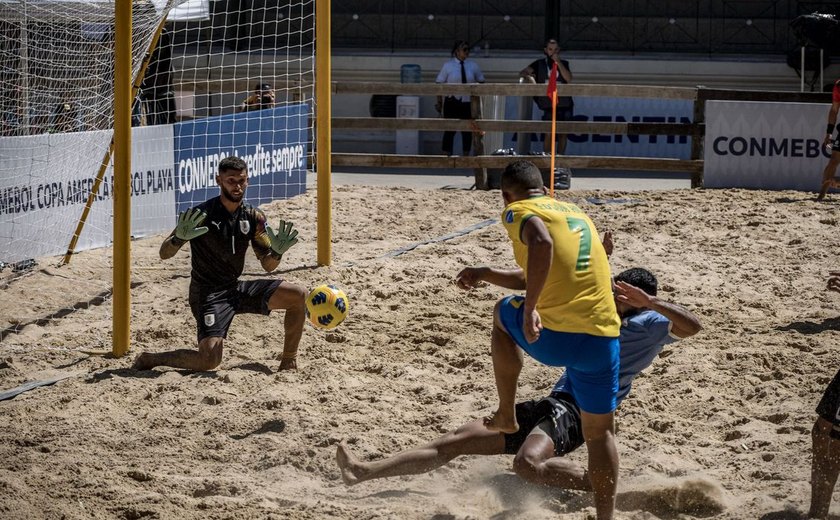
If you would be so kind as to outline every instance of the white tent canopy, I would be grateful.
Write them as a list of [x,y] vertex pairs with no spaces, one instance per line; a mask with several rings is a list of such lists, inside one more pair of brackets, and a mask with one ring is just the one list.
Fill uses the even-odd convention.
[[[210,16],[210,9],[209,4],[210,0],[187,0],[171,10],[167,18],[168,21],[190,21],[209,20]],[[161,3],[165,6],[166,0],[156,0],[156,3]]]
[[[99,22],[106,18],[113,16],[113,7],[115,0],[30,0],[27,7],[26,18],[33,20],[52,21],[79,17],[79,13],[85,13],[90,16],[89,22]],[[210,16],[210,0],[149,0],[158,11],[166,9],[167,5],[176,5],[171,10],[167,18],[170,21],[189,21],[208,20]],[[20,19],[22,15],[22,5],[20,0],[0,0],[0,19],[10,21]]]

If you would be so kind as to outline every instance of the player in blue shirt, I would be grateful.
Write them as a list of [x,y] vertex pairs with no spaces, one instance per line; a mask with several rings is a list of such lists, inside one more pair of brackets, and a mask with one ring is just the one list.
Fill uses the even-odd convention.
[[[579,409],[572,396],[570,384],[564,374],[549,396],[543,399],[518,403],[515,408],[520,429],[516,433],[506,434],[487,430],[482,419],[471,421],[424,446],[407,450],[384,459],[364,463],[355,457],[344,442],[339,445],[336,457],[344,482],[350,486],[367,480],[403,475],[425,473],[443,465],[460,455],[485,455],[514,454],[513,470],[524,479],[536,483],[564,488],[591,491],[591,485],[585,468],[562,458],[584,443]],[[694,335],[701,329],[699,319],[685,307],[657,298],[657,279],[646,269],[632,268],[615,276],[615,297],[617,309],[622,319],[620,334],[620,361],[618,402],[628,395],[633,379],[653,362],[665,344]],[[488,280],[488,276],[480,276],[476,280]]]

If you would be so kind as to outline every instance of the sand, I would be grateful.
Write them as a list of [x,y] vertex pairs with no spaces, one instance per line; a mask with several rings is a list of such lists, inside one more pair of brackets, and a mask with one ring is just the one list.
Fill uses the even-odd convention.
[[[333,267],[315,267],[315,193],[265,206],[269,218],[294,220],[303,240],[287,254],[277,275],[310,288],[326,281],[342,286],[351,302],[349,319],[334,331],[305,329],[297,372],[278,372],[283,316],[238,316],[230,331],[222,365],[211,373],[191,373],[168,369],[140,372],[128,369],[135,354],[195,345],[193,320],[187,306],[188,250],[165,262],[156,257],[161,236],[133,241],[132,351],[118,360],[85,354],[85,350],[111,348],[110,249],[78,254],[69,266],[56,268],[54,259],[43,259],[27,274],[3,272],[0,287],[0,392],[37,379],[70,374],[67,379],[0,402],[0,518],[460,519],[585,518],[595,510],[587,493],[542,488],[523,483],[510,471],[511,456],[463,457],[430,474],[344,485],[334,461],[336,445],[343,440],[365,461],[414,446],[493,410],[496,404],[489,345],[492,306],[507,291],[492,287],[460,292],[451,281],[464,265],[514,266],[510,245],[499,223],[389,257],[386,253],[497,218],[503,204],[499,192],[339,186],[334,192]],[[840,295],[823,290],[829,269],[840,268],[840,198],[817,204],[810,193],[785,192],[676,190],[643,192],[568,192],[558,195],[580,204],[600,228],[615,232],[614,272],[643,265],[658,274],[663,297],[685,305],[702,318],[704,331],[669,348],[637,382],[619,412],[621,471],[617,518],[796,518],[809,506],[810,434],[816,403],[840,364]],[[544,396],[560,373],[527,358],[518,391],[521,399]],[[244,279],[263,277],[258,263],[249,256]],[[840,490],[835,491],[832,513],[840,516]],[[585,447],[571,458],[585,463]]]

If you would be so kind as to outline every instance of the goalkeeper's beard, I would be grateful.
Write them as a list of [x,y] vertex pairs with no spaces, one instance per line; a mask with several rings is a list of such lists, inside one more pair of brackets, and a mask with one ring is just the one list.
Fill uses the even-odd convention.
[[223,186],[220,186],[223,197],[232,202],[236,203],[240,203],[243,199],[245,191],[243,189],[238,195],[234,195]]

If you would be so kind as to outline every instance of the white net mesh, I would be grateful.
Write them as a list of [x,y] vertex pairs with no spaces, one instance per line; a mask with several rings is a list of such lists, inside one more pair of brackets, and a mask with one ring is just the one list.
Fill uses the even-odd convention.
[[[307,157],[312,153],[314,97],[314,0],[282,3],[270,1],[222,2],[203,0],[133,0],[132,71],[139,88],[132,116],[131,233],[136,238],[169,232],[179,211],[219,194],[214,180],[218,161],[231,154],[247,159],[251,180],[245,201],[257,206],[306,192]],[[62,268],[60,275],[79,289],[70,306],[102,298],[110,286],[110,250],[84,252],[112,244],[113,184],[110,146],[113,134],[114,0],[0,0],[0,160],[5,165],[0,178],[0,290],[8,290],[11,281],[37,267],[52,272],[70,246],[89,198],[93,201],[71,252],[95,259],[96,274],[81,268]],[[13,328],[59,313],[68,307],[23,309],[7,309]],[[189,271],[189,260],[182,262],[185,273]],[[154,51],[145,59],[154,41]]]

